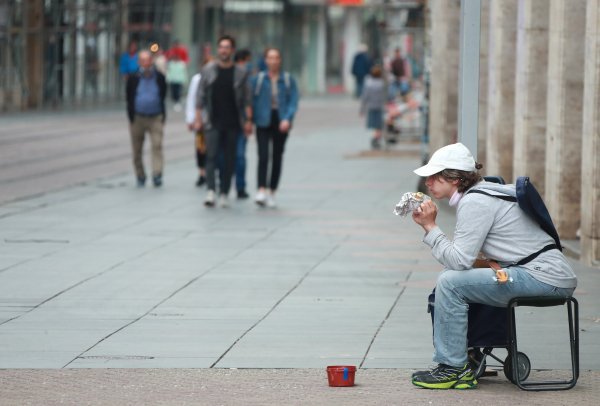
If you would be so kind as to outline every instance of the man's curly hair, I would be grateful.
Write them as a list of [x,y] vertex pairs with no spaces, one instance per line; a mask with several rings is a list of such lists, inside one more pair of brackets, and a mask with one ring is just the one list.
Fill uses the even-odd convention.
[[472,172],[452,169],[446,169],[434,175],[438,177],[443,177],[446,181],[450,181],[459,180],[458,187],[458,192],[463,193],[465,192],[477,183],[483,180],[482,176],[480,175],[478,171],[483,168],[483,165],[477,162],[476,167],[476,171]]

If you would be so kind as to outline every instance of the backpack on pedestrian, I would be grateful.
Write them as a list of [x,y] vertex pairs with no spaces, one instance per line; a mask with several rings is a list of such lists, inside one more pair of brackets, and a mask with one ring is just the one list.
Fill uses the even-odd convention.
[[[254,91],[255,96],[258,96],[260,92],[264,79],[267,74],[266,72],[262,71],[258,73],[257,79]],[[290,83],[291,81],[289,72],[285,71],[283,73],[284,82],[286,90],[286,94],[289,95],[290,89]]]

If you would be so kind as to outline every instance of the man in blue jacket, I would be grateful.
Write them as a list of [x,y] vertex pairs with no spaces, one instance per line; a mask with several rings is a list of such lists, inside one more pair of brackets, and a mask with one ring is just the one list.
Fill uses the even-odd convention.
[[128,50],[121,55],[119,62],[119,69],[122,76],[127,80],[129,76],[134,74],[139,70],[138,50],[137,41],[133,40],[129,43]]
[[362,91],[365,78],[369,73],[372,66],[372,62],[367,52],[369,50],[365,44],[361,44],[358,52],[355,56],[353,60],[352,68],[351,72],[353,76],[355,76],[356,83],[355,94],[355,98],[360,98],[362,94]]
[[149,132],[152,148],[152,171],[154,187],[162,186],[163,162],[163,151],[162,147],[164,124],[166,116],[165,106],[166,88],[166,81],[164,76],[154,68],[151,52],[143,50],[139,54],[140,68],[137,73],[129,76],[126,83],[127,112],[130,123],[130,132],[132,143],[134,165],[138,187],[144,187],[146,179],[142,156],[145,134]]

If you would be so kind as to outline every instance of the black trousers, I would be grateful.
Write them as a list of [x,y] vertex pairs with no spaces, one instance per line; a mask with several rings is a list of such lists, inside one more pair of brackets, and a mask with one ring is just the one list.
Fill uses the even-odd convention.
[[[232,176],[235,168],[237,140],[240,130],[235,128],[222,130],[212,128],[206,132],[206,137],[207,149],[206,156],[207,188],[216,192],[216,186],[215,171],[219,168],[220,182],[219,194],[227,195],[230,189]],[[219,153],[222,153],[223,159],[223,166],[218,168],[218,163]]]
[[173,102],[177,103],[180,101],[182,88],[182,84],[180,83],[172,83],[170,84],[171,92],[171,97],[173,101]]
[[196,150],[196,159],[197,167],[200,169],[204,169],[206,165],[206,155],[205,153],[198,150]]
[[[286,141],[288,137],[288,132],[284,133],[279,130],[279,126],[280,122],[277,110],[273,110],[271,114],[271,122],[269,127],[261,128],[257,128],[257,137],[259,164],[258,165],[258,188],[267,188],[267,185],[273,191],[277,190],[281,174],[282,168],[283,155]],[[268,176],[269,163],[271,163],[270,180],[267,180]],[[272,143],[272,155],[270,149]]]
[[200,169],[204,169],[206,166],[206,138],[203,132],[196,132],[195,139],[195,145],[196,157],[197,167]]

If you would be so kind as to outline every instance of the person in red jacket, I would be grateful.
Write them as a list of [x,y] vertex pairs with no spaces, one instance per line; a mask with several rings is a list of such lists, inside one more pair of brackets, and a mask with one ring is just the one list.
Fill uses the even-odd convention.
[[183,61],[186,65],[189,64],[189,56],[187,48],[176,38],[173,43],[171,48],[167,52],[167,57],[169,60],[177,57],[177,59]]

